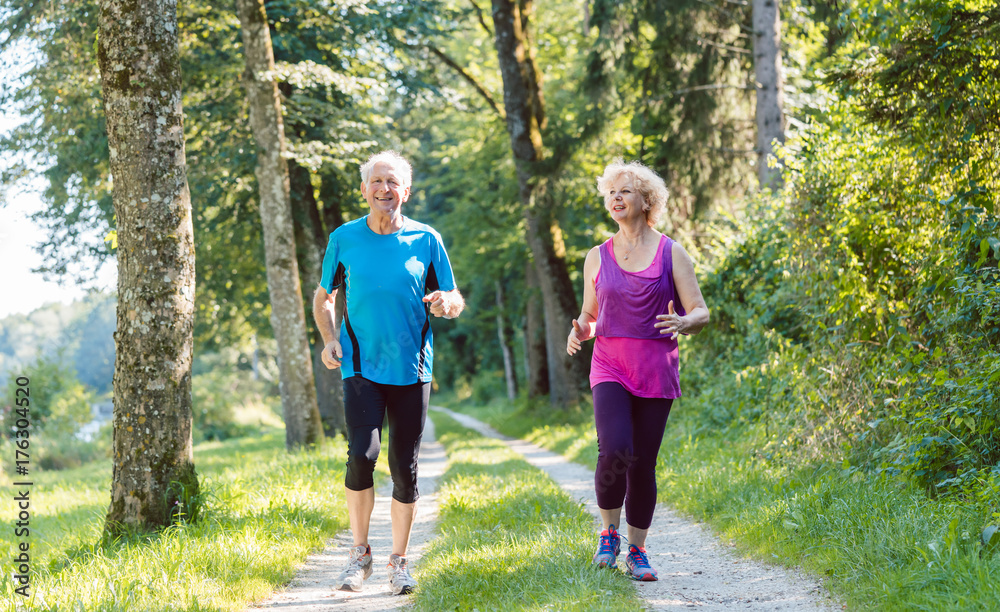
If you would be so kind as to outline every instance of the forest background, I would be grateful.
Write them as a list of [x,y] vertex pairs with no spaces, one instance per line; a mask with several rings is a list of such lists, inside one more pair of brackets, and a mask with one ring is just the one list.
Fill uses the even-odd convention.
[[[758,188],[751,4],[734,0],[610,1],[540,3],[531,15],[531,43],[545,105],[539,125],[547,161],[536,166],[547,233],[579,300],[583,255],[615,231],[593,183],[613,157],[642,160],[663,175],[672,191],[663,230],[691,252],[713,318],[709,330],[683,341],[682,410],[695,437],[727,436],[750,442],[754,457],[767,465],[834,467],[848,477],[893,479],[918,486],[929,499],[949,498],[973,505],[983,546],[996,547],[1000,491],[1000,220],[997,209],[1000,171],[1000,7],[988,1],[788,2],[780,4],[786,140],[771,163],[780,167],[785,184],[773,190]],[[586,396],[551,402],[560,349],[545,338],[545,325],[570,329],[544,309],[503,111],[503,88],[489,6],[459,0],[421,3],[279,0],[265,2],[282,97],[302,284],[307,309],[326,237],[337,225],[364,214],[357,167],[371,152],[394,147],[413,160],[414,193],[404,213],[441,231],[469,308],[459,320],[436,327],[435,385],[444,392],[556,424],[586,420]],[[197,276],[195,402],[196,438],[231,438],[273,419],[277,382],[248,106],[240,80],[244,65],[236,10],[194,0],[179,5],[187,163],[194,215]],[[26,121],[0,139],[6,189],[33,175],[44,177],[43,208],[34,219],[49,230],[42,272],[74,282],[73,261],[114,257],[115,229],[96,48],[97,7],[88,3],[1,3],[8,63],[15,43],[33,60],[20,79],[0,85],[0,104],[19,109]],[[59,306],[0,322],[0,376],[28,370],[53,395],[39,426],[51,428],[50,467],[74,465],[107,451],[109,431],[86,443],[74,435],[100,394],[107,392],[113,296],[95,296],[75,308],[59,332],[63,348],[39,355],[19,353],[45,317],[59,319]],[[328,406],[324,426],[334,435],[339,427]]]

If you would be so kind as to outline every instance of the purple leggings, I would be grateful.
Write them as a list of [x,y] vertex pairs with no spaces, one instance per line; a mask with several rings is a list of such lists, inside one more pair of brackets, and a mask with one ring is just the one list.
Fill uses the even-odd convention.
[[599,452],[595,477],[595,485],[598,507],[607,510],[620,508],[624,505],[628,524],[639,529],[648,529],[651,524],[656,501],[656,488],[655,469],[657,457],[673,399],[663,398],[646,398],[634,396],[617,382],[603,382],[593,387],[593,399]]

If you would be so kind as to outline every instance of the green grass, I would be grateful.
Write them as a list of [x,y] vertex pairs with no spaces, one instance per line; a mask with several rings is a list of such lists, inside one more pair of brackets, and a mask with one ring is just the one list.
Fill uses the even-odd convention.
[[533,467],[499,441],[485,438],[440,414],[433,414],[439,438],[449,454],[449,467],[440,484],[439,537],[432,541],[420,562],[418,577],[421,583],[414,600],[416,610],[633,610],[642,608],[629,579],[619,572],[594,570],[589,563],[596,541],[595,520],[542,472]]
[[[930,499],[923,491],[899,479],[868,475],[835,466],[816,465],[795,467],[771,461],[756,452],[763,432],[750,429],[700,437],[691,436],[695,415],[684,415],[682,403],[677,405],[668,424],[657,467],[658,499],[709,524],[725,539],[732,541],[742,553],[764,560],[799,566],[825,579],[827,585],[849,608],[891,610],[955,610],[1000,609],[1000,552],[986,552],[978,539],[985,525],[1000,523],[1000,498],[978,505],[953,499]],[[591,468],[596,465],[597,447],[592,418],[573,411],[555,419],[551,410],[521,411],[496,400],[489,405],[449,402],[451,407],[481,418],[506,434],[524,437]]]
[[343,477],[346,443],[329,439],[323,449],[289,454],[284,449],[284,431],[272,429],[258,436],[197,444],[194,458],[206,500],[202,518],[197,523],[177,525],[152,536],[139,537],[102,547],[99,542],[109,498],[111,472],[108,460],[92,463],[73,470],[36,473],[33,478],[31,527],[32,599],[25,600],[15,593],[8,568],[19,540],[14,534],[10,496],[5,495],[0,550],[6,569],[0,580],[0,610],[29,609],[43,611],[68,610],[244,610],[249,602],[267,597],[275,588],[289,580],[308,551],[321,547],[327,538],[348,526],[343,495]]

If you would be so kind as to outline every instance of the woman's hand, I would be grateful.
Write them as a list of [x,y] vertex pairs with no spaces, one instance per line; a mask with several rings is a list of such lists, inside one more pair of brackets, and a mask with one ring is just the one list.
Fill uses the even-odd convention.
[[679,334],[687,332],[690,327],[685,317],[679,315],[674,311],[673,304],[673,300],[668,302],[668,314],[655,315],[658,322],[653,326],[660,329],[660,334],[670,334],[670,338],[676,338]]
[[590,322],[581,324],[577,318],[572,321],[573,328],[570,333],[567,340],[567,354],[573,355],[580,350],[582,342],[591,339],[594,334],[594,323]]

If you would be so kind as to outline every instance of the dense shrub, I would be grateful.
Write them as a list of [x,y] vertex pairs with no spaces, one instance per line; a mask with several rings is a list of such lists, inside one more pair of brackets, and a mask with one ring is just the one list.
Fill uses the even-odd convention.
[[[826,109],[825,120],[784,152],[787,185],[783,192],[752,201],[744,218],[730,221],[736,237],[719,242],[720,261],[702,283],[714,316],[711,330],[693,340],[685,355],[684,386],[698,409],[703,428],[752,422],[765,424],[760,453],[777,461],[832,460],[852,468],[912,477],[932,491],[975,495],[995,488],[1000,472],[1000,201],[1000,137],[993,128],[1000,111],[997,51],[986,41],[1000,30],[1000,9],[977,13],[954,2],[898,6],[862,3],[870,22],[889,33],[870,37],[883,43],[860,71],[850,45],[838,61],[849,68],[830,80],[841,85],[841,99]],[[965,38],[953,41],[946,24],[951,23]],[[957,86],[967,95],[960,103],[952,97]]]
[[95,419],[92,407],[97,401],[96,394],[77,380],[75,370],[64,362],[61,354],[54,357],[41,356],[11,376],[4,391],[3,419],[5,443],[10,444],[17,416],[12,404],[19,376],[29,379],[29,438],[31,463],[45,469],[62,469],[76,467],[83,463],[106,455],[110,442],[110,428],[89,440],[81,438],[78,433],[83,426]]

